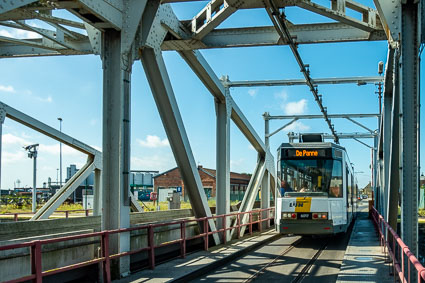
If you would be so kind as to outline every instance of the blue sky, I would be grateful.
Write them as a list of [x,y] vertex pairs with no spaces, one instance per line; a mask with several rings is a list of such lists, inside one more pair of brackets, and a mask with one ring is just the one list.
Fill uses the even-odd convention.
[[[102,124],[102,65],[98,55],[75,56],[4,59],[0,60],[0,101],[5,103],[53,127],[59,128],[58,116],[63,119],[63,132],[101,150]],[[215,168],[215,113],[213,97],[176,52],[164,52],[164,57],[196,162],[208,168]],[[131,167],[135,170],[168,170],[176,165],[140,61],[133,64],[132,83],[132,151]],[[287,79],[302,78],[299,68],[288,46],[205,50],[201,51],[218,76],[229,75],[230,80]],[[32,162],[21,147],[30,143],[40,143],[37,186],[42,186],[49,176],[55,182],[59,165],[59,143],[6,118],[3,129],[2,170],[1,189],[13,188],[18,179],[21,186],[32,186]],[[386,61],[387,42],[357,42],[351,43],[301,45],[298,49],[305,63],[310,65],[312,78],[359,76],[377,76],[378,61]],[[307,86],[285,87],[232,88],[231,94],[259,135],[263,138],[264,128],[263,113],[267,111],[272,115],[295,114],[321,114]],[[318,90],[323,96],[323,102],[330,114],[349,113],[378,113],[378,102],[375,85],[358,86],[354,85],[321,85]],[[231,171],[252,173],[256,163],[256,153],[233,123],[231,129]],[[355,171],[360,171],[358,178],[361,188],[370,181],[370,150],[356,141],[342,140],[341,144],[346,147],[351,160],[355,166]],[[264,10],[248,10],[237,12],[222,24],[219,28],[272,25]],[[328,22],[332,20],[295,8],[286,10],[289,21],[296,23]],[[296,132],[330,132],[323,120],[301,120],[290,129]],[[175,12],[180,19],[191,19],[207,2],[199,2],[173,5]],[[79,169],[85,162],[86,156],[64,146],[63,177],[67,176],[65,167],[75,163]],[[365,131],[348,121],[334,119],[336,132]],[[275,152],[280,143],[287,141],[287,132],[282,131],[271,138],[271,151]],[[357,119],[372,129],[377,129],[377,119]],[[270,121],[270,130],[274,131],[287,121]],[[0,28],[0,34],[13,31]],[[424,81],[422,74],[420,87],[423,91]],[[372,1],[358,1],[373,6]],[[365,140],[371,145],[372,141]]]

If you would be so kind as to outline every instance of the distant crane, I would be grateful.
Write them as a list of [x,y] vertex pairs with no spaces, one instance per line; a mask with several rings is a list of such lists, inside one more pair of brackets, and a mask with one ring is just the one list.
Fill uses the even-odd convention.
[[40,145],[38,144],[32,144],[34,145],[30,145],[23,148],[27,151],[28,151],[28,156],[29,158],[33,158],[33,181],[32,200],[32,212],[35,213],[36,211],[36,167],[37,151],[37,147]]

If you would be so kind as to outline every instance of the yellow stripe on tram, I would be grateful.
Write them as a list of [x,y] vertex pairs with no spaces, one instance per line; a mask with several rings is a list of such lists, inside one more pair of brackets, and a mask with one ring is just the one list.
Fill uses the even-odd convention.
[[311,197],[297,197],[296,200],[295,212],[310,212],[311,206]]

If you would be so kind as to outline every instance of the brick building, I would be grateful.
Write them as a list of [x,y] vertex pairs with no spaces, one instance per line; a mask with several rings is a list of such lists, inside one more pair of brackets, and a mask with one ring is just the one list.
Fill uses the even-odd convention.
[[[159,201],[165,201],[166,196],[173,191],[177,190],[180,186],[184,200],[188,200],[188,196],[185,193],[184,185],[178,167],[174,168],[169,170],[155,176],[154,179],[154,189],[158,194]],[[251,177],[249,174],[242,174],[230,172],[230,180],[231,200],[240,200],[243,198]],[[202,166],[198,166],[198,171],[206,194],[208,198],[215,198],[216,194],[216,170],[212,169],[204,168]]]

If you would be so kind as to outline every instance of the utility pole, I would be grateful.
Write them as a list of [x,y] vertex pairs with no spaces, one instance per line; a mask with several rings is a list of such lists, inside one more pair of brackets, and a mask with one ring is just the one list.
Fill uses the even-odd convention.
[[28,156],[29,158],[33,158],[33,181],[32,200],[32,212],[35,213],[36,211],[36,167],[37,151],[37,147],[40,145],[38,144],[32,144],[34,145],[30,145],[23,148],[28,151]]
[[[62,186],[62,144],[60,141],[60,170],[59,168],[60,176],[60,189]],[[60,132],[62,132],[62,118],[58,117],[60,118],[56,118],[59,120],[60,124]]]
[[[379,102],[379,114],[381,114],[382,110],[382,93],[383,89],[382,88],[383,84],[382,82],[378,82],[376,85],[378,86],[378,91],[374,93],[376,93],[378,94]],[[378,64],[378,73],[381,77],[383,74],[384,63],[381,60]]]

